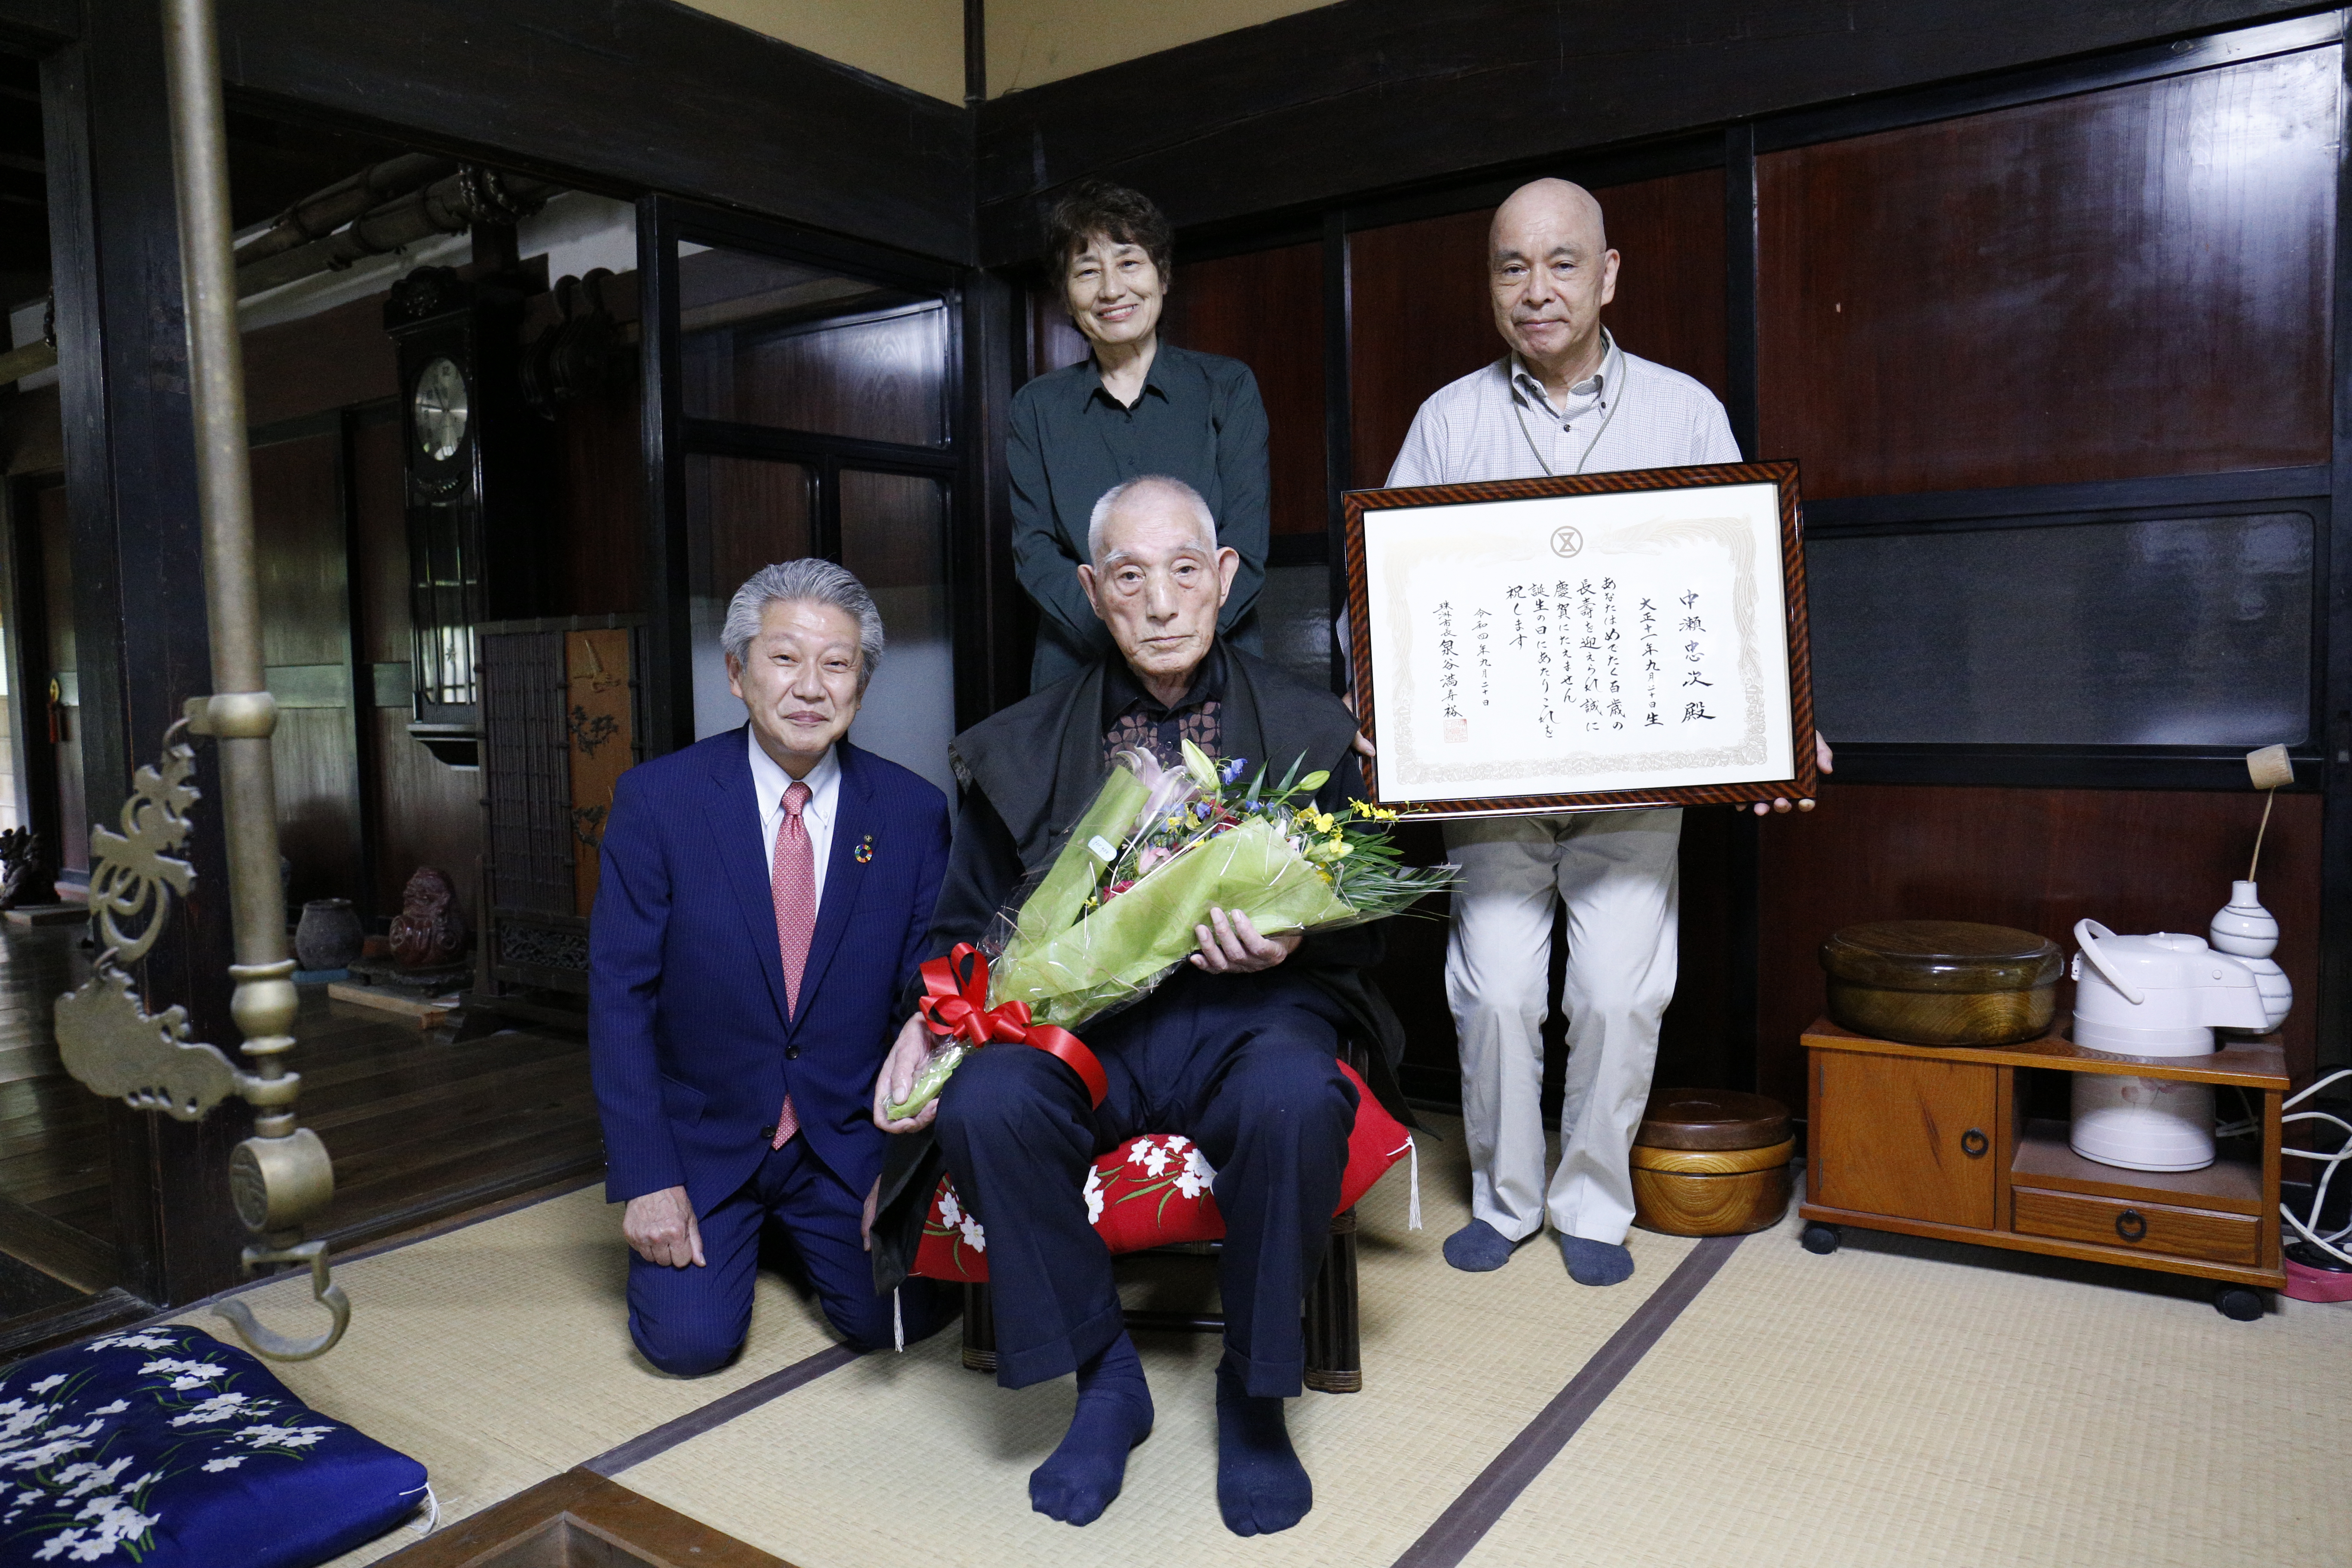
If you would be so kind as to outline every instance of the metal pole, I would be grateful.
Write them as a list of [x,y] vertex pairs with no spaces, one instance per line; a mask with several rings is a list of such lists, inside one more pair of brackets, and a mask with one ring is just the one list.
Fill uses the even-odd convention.
[[284,1086],[277,1103],[260,1104],[255,1130],[263,1140],[292,1134],[295,1081],[284,1067],[298,1001],[288,957],[270,743],[276,708],[266,691],[224,114],[212,0],[164,0],[163,14],[184,279],[214,686],[207,729],[217,737],[234,927],[236,987],[231,1006],[257,1079]]

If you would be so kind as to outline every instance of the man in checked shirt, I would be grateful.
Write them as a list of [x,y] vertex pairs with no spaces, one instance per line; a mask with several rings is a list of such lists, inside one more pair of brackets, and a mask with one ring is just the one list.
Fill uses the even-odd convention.
[[[1449,858],[1461,868],[1446,967],[1447,994],[1459,1035],[1474,1218],[1444,1245],[1448,1262],[1468,1271],[1496,1269],[1549,1218],[1572,1279],[1592,1287],[1619,1283],[1633,1272],[1624,1240],[1633,1215],[1629,1152],[1647,1099],[1662,1017],[1676,984],[1679,807],[1468,820],[1445,825]],[[1548,178],[1520,187],[1495,213],[1486,259],[1496,324],[1508,352],[1494,363],[1440,389],[1422,405],[1386,481],[1391,489],[1742,461],[1720,403],[1696,379],[1624,352],[1599,320],[1615,288],[1621,258],[1608,247],[1601,205],[1580,185]],[[1563,990],[1570,1050],[1560,1123],[1562,1157],[1547,1187],[1539,1096],[1554,900],[1566,906],[1569,952]]]

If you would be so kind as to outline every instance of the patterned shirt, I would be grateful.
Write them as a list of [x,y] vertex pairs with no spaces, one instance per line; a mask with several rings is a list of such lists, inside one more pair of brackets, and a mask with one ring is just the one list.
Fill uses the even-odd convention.
[[1166,706],[1151,696],[1122,659],[1110,661],[1103,685],[1105,761],[1120,750],[1135,749],[1147,752],[1164,766],[1181,766],[1181,741],[1189,740],[1213,758],[1219,755],[1222,743],[1221,710],[1226,665],[1221,646],[1213,642],[1209,653],[1196,669],[1192,684],[1178,703]]

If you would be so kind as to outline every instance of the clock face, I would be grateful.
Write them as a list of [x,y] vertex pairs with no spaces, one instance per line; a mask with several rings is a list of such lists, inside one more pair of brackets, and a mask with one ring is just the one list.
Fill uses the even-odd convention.
[[468,421],[467,388],[462,370],[449,358],[444,355],[430,362],[416,379],[412,397],[412,421],[424,456],[434,461],[445,461],[457,452],[463,439]]

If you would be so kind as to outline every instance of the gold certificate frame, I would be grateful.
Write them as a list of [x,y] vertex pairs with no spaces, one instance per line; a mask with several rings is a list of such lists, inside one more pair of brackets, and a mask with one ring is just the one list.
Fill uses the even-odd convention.
[[1654,469],[1562,478],[1349,492],[1344,498],[1350,648],[1357,710],[1378,752],[1364,771],[1378,804],[1440,818],[1806,798],[1817,792],[1798,465],[1789,461]]

